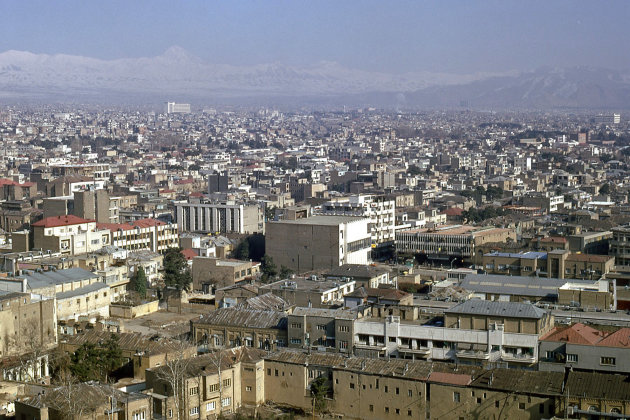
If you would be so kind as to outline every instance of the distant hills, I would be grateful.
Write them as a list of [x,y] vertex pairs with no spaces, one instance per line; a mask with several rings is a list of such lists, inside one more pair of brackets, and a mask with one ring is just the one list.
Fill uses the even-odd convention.
[[338,105],[343,104],[397,107],[446,108],[466,107],[503,109],[510,108],[609,108],[630,109],[630,73],[586,67],[563,69],[544,68],[533,72],[459,75],[455,74],[423,72],[399,74],[389,74],[351,69],[332,62],[321,62],[309,67],[295,67],[278,64],[267,64],[252,66],[236,66],[207,63],[179,47],[173,47],[157,57],[104,60],[81,56],[36,54],[13,50],[0,53],[0,100],[13,102],[26,100],[55,101],[143,102],[172,100],[199,103],[277,102]]

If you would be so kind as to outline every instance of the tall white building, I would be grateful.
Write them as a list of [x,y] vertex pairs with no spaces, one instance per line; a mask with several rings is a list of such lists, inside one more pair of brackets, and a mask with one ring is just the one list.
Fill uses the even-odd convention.
[[191,108],[190,104],[179,103],[171,102],[167,102],[166,107],[166,111],[168,114],[175,113],[189,113],[191,112]]
[[370,233],[371,243],[373,247],[387,246],[393,244],[395,240],[395,200],[387,198],[383,196],[361,195],[356,195],[352,196],[337,198],[327,202],[322,205],[322,214],[327,215],[352,216],[365,217],[369,219],[368,229]]
[[206,201],[208,202],[175,202],[178,225],[181,232],[238,233],[245,234],[260,233],[264,233],[264,208],[263,204],[255,202],[246,203]]

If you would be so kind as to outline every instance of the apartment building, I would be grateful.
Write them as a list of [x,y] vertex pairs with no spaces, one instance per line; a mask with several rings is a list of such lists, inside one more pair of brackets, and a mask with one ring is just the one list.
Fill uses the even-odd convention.
[[444,322],[419,323],[413,315],[409,318],[393,315],[383,318],[367,317],[355,322],[355,354],[359,356],[376,357],[385,357],[390,356],[410,359],[443,360],[456,361],[463,364],[487,365],[488,363],[501,362],[508,366],[521,367],[532,367],[536,362],[538,337],[553,328],[553,317],[546,311],[529,304],[510,302],[495,302],[472,299],[446,310]]
[[238,233],[243,234],[264,233],[264,204],[256,202],[239,203],[235,202],[197,201],[199,202],[175,202],[177,222],[182,232],[228,233]]
[[97,223],[97,228],[104,230],[109,232],[110,239],[109,240],[111,244],[119,248],[129,251],[149,251],[157,253],[164,253],[170,248],[179,247],[179,236],[177,224],[166,223],[155,219],[148,218],[134,221],[127,223]]
[[539,351],[539,370],[564,372],[567,368],[571,369],[617,373],[630,373],[630,329],[626,328],[621,328],[613,332],[602,331],[581,323],[577,323],[569,326],[559,325],[540,338]]
[[387,198],[383,196],[359,195],[355,195],[348,197],[343,197],[335,198],[330,201],[323,203],[321,212],[325,215],[333,215],[367,217],[369,221],[368,227],[370,231],[372,246],[375,248],[393,245],[395,238],[395,200]]
[[336,280],[326,280],[314,275],[307,277],[292,276],[290,279],[283,280],[260,286],[258,290],[259,295],[270,292],[279,297],[291,305],[302,307],[325,308],[329,308],[330,306],[343,304],[345,296],[353,292],[356,287],[356,282],[351,280],[344,279]]
[[630,226],[625,226],[623,227],[617,227],[612,229],[612,238],[610,241],[610,247],[609,254],[615,257],[616,266],[630,266]]
[[[76,255],[95,251],[105,246],[110,244],[110,231],[107,229],[100,229],[94,220],[83,219],[73,215],[49,217],[32,224],[33,232],[33,241],[34,247],[45,251],[60,252],[63,254]],[[20,249],[14,249],[14,251],[27,251]]]
[[371,236],[369,228],[369,219],[360,217],[348,216],[315,216],[294,220],[286,220],[267,222],[266,245],[266,252],[278,266],[283,265],[298,273],[322,269],[329,269],[345,264],[366,264],[370,261],[371,243]]

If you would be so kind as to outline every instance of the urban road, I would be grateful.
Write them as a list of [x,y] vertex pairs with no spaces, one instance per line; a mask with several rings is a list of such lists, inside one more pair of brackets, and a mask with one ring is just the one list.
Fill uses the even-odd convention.
[[[611,325],[625,327],[630,327],[630,316],[625,311],[609,312],[600,312],[556,309],[552,309],[552,314],[554,315],[556,323],[571,323],[578,322],[602,325]],[[434,314],[442,314],[445,310],[457,304],[456,302],[451,302],[428,300],[423,295],[415,295],[413,303],[421,308],[423,313]]]

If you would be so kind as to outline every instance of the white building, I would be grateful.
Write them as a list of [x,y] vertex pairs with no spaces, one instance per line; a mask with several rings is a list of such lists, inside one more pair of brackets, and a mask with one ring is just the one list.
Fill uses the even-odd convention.
[[213,202],[212,201],[191,203],[187,202],[176,202],[177,223],[181,232],[237,233],[245,234],[260,233],[264,233],[264,209],[263,204],[259,203]]
[[336,198],[323,204],[322,207],[322,214],[327,215],[337,215],[367,217],[369,220],[369,227],[372,245],[373,247],[391,244],[395,241],[395,200],[386,198],[382,196],[360,195],[356,195],[348,197]]
[[191,112],[191,108],[190,104],[179,103],[171,102],[167,102],[166,105],[166,111],[168,114],[177,113],[189,113]]

